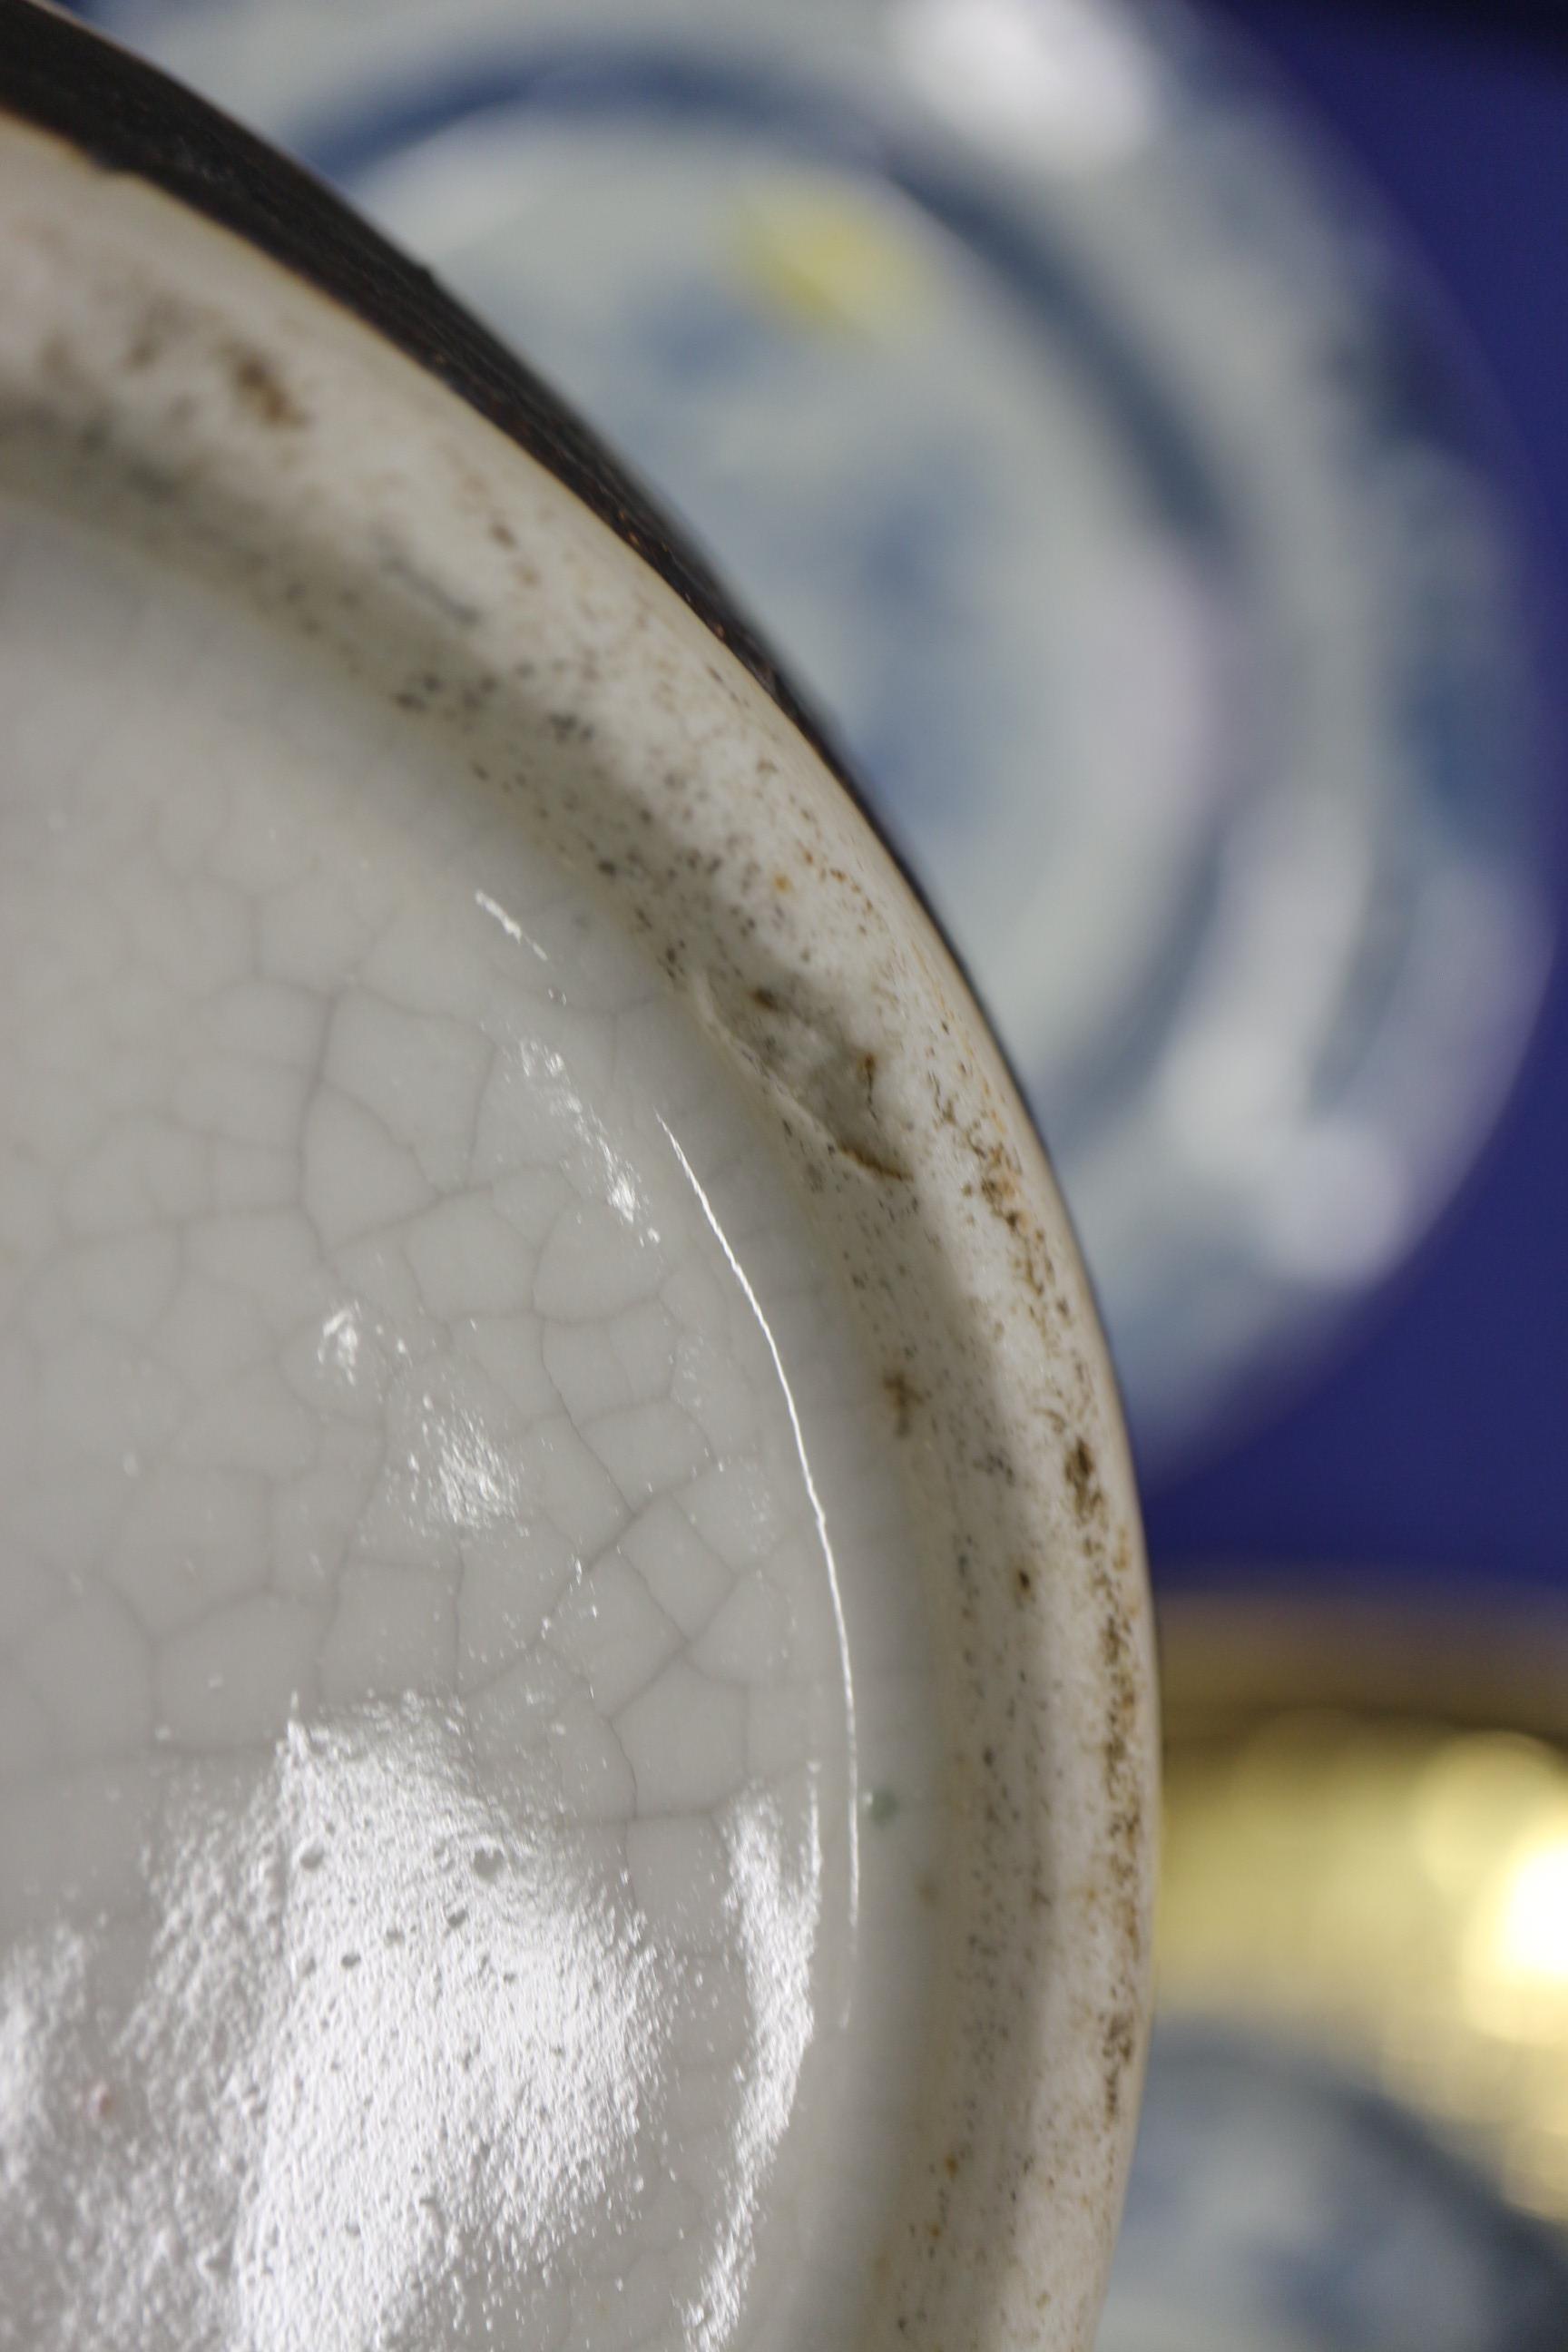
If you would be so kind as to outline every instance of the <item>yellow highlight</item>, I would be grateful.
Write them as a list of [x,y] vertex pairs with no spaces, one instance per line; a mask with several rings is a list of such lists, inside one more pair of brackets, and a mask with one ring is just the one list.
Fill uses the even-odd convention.
[[1440,1746],[1434,1754],[1418,1793],[1415,1828],[1417,1850],[1436,1887],[1463,1896],[1487,1878],[1519,1835],[1521,1823],[1557,1798],[1563,1786],[1563,1761],[1543,1743],[1521,1734],[1467,1734]]
[[1478,2027],[1512,2042],[1534,2042],[1560,2033],[1568,2019],[1568,1811],[1560,1807],[1549,1822],[1525,1834],[1504,1858],[1476,1914],[1464,1948],[1463,1986],[1467,2011]]
[[928,290],[928,271],[909,234],[888,217],[883,208],[842,190],[799,186],[753,197],[742,208],[736,226],[733,257],[748,289],[795,320],[820,329],[881,333],[905,326],[921,310]]
[[1568,1832],[1527,1855],[1514,1869],[1506,1895],[1497,1937],[1497,1967],[1522,1981],[1536,1981],[1560,1991],[1568,1989]]
[[1276,1714],[1222,1737],[1173,1741],[1166,1756],[1167,1850],[1158,1940],[1163,2001],[1169,2007],[1282,2025],[1371,2068],[1390,2091],[1455,2129],[1529,2206],[1568,2222],[1568,1754],[1540,1739],[1319,1709]]

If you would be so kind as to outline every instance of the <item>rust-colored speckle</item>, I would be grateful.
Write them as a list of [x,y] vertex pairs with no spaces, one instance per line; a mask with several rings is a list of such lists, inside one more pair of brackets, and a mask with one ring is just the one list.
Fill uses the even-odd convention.
[[[1106,1706],[1100,1752],[1110,1813],[1102,1864],[1103,1885],[1132,1968],[1139,1967],[1144,1941],[1141,1865],[1145,1839],[1143,1795],[1140,1784],[1137,1741],[1141,1681],[1125,1589],[1131,1568],[1131,1540],[1122,1529],[1111,1555],[1102,1538],[1105,1506],[1089,1447],[1079,1438],[1068,1453],[1068,1483],[1084,1496],[1079,1513],[1086,1533],[1088,1563],[1100,1611],[1099,1646],[1106,1680]],[[1135,2007],[1117,2010],[1106,2036],[1104,2065],[1107,2118],[1114,2119],[1121,2096],[1121,2081],[1136,2046]]]
[[292,394],[272,359],[257,346],[237,342],[226,352],[230,383],[238,400],[260,423],[273,429],[297,429],[307,421],[307,413]]
[[834,1140],[835,1149],[843,1156],[870,1174],[885,1181],[907,1183],[911,1181],[910,1170],[873,1151],[863,1145],[842,1137],[836,1137]]
[[900,1438],[908,1437],[916,1410],[926,1402],[925,1393],[901,1367],[894,1367],[883,1374],[883,1387],[894,1410],[896,1435]]
[[1133,2060],[1137,2043],[1137,2020],[1131,2011],[1118,2010],[1107,2021],[1102,2040],[1103,2084],[1107,2123],[1113,2126],[1119,2116],[1124,2081]]
[[994,1446],[975,1456],[975,1466],[986,1475],[1001,1479],[1009,1487],[1016,1485],[1016,1471],[1010,1456],[1005,1449]]
[[1068,1450],[1064,1465],[1077,1518],[1085,1527],[1104,1518],[1105,1505],[1094,1454],[1086,1439],[1079,1435]]

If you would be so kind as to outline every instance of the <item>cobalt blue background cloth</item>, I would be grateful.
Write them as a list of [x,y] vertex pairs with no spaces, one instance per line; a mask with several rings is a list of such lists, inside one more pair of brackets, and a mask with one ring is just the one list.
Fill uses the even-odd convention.
[[[1457,1204],[1394,1286],[1366,1308],[1338,1358],[1264,1428],[1145,1498],[1158,1586],[1175,1590],[1217,1565],[1245,1568],[1250,1580],[1295,1577],[1304,1563],[1331,1562],[1424,1582],[1447,1575],[1480,1597],[1485,1591],[1568,1591],[1568,972],[1562,946],[1533,1047],[1500,1128]],[[1548,698],[1548,804],[1568,837],[1568,9],[1542,11],[1537,30],[1500,25],[1482,0],[1466,16],[1310,0],[1230,0],[1214,14],[1235,24],[1296,88],[1414,241],[1479,350],[1520,449],[1530,519],[1545,579],[1542,666]],[[1568,940],[1568,895],[1560,857],[1555,891],[1561,936]]]

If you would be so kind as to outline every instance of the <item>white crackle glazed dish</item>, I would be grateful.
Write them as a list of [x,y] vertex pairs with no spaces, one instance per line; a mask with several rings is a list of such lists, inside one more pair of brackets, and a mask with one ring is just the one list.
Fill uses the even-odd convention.
[[1068,1225],[1012,1080],[953,961],[813,730],[697,562],[527,373],[328,195],[194,100],[64,21],[9,0],[0,9],[0,1213],[5,1246],[0,1477],[0,2339],[46,2343],[898,2345],[926,2352],[1068,2352],[1091,2339],[1131,2143],[1146,2020],[1154,1769],[1153,1685],[1137,1512],[1113,1384]]

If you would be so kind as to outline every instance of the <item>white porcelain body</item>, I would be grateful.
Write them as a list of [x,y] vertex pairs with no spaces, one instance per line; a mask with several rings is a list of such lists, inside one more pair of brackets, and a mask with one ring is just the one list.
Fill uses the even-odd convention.
[[548,468],[347,306],[132,171],[105,171],[70,142],[9,115],[0,118],[0,436],[60,460],[142,545],[257,601],[281,630],[307,628],[358,667],[362,692],[384,715],[416,667],[445,687],[407,725],[445,730],[458,792],[469,760],[504,761],[538,691],[515,673],[521,645],[578,725],[519,821],[636,925],[769,1132],[857,1300],[859,1342],[910,1422],[905,1464],[941,1684],[947,1771],[935,2032],[868,2342],[913,2352],[1082,2352],[1094,2330],[1131,2148],[1145,2033],[1156,1749],[1151,1645],[1136,1506],[1114,1387],[1074,1244],[1044,1157],[984,1021],[936,931],[838,775],[743,664],[637,550]]

